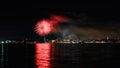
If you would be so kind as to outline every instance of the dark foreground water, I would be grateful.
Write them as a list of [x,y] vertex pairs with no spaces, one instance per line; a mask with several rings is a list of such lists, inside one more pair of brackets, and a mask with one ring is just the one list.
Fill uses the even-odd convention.
[[[120,44],[47,44],[49,43],[43,44],[38,43],[34,45],[32,44],[5,44],[4,47],[4,62],[2,62],[3,68],[100,68],[104,67],[109,68],[120,68]],[[1,59],[3,57],[1,56],[0,56]],[[1,50],[1,45],[0,48]]]

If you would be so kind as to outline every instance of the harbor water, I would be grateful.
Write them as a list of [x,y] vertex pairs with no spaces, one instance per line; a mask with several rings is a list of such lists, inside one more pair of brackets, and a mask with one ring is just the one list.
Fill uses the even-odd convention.
[[106,67],[106,68],[110,67],[114,68],[116,67],[120,67],[119,62],[120,64],[120,44],[110,43],[104,43],[99,44],[93,43],[73,44],[54,44],[44,43],[28,44],[24,43],[16,44],[8,43],[10,44],[4,44],[4,54],[2,51],[2,46],[0,46],[1,51],[0,54],[1,63],[1,67],[6,68],[99,68]]

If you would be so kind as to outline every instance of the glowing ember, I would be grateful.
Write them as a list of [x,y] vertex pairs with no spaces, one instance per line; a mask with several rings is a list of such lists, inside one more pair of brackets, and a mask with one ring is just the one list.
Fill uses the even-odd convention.
[[36,47],[36,51],[34,52],[36,52],[35,56],[37,68],[50,68],[50,44],[46,43],[38,43],[34,46]]

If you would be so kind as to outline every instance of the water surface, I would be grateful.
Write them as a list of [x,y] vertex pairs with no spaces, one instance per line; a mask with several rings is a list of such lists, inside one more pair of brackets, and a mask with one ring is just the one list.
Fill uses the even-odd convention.
[[47,44],[36,43],[38,44],[5,44],[4,58],[4,68],[95,68],[110,67],[114,68],[116,67],[120,67],[120,44],[51,44],[45,43]]

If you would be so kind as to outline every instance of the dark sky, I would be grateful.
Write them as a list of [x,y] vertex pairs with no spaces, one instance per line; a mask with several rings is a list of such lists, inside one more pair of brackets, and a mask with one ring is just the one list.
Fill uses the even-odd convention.
[[[100,24],[101,26],[99,26],[103,28],[107,26],[102,26],[107,24],[113,25],[114,23],[114,27],[120,25],[120,13],[118,6],[114,4],[82,4],[76,3],[78,4],[66,3],[61,3],[57,2],[59,3],[48,3],[30,4],[22,4],[16,5],[18,4],[3,6],[5,5],[1,5],[0,12],[0,38],[3,39],[16,39],[28,37],[37,37],[37,35],[34,31],[34,27],[36,23],[39,19],[47,17],[50,14],[61,14],[75,21],[76,20],[77,22],[80,14],[80,20],[86,18],[87,18],[86,21],[82,21],[86,23],[86,25],[79,25],[83,27],[88,26],[94,26],[98,27]],[[93,23],[88,23],[91,22]],[[118,29],[117,27],[116,29]],[[90,22],[87,22],[88,21]]]

